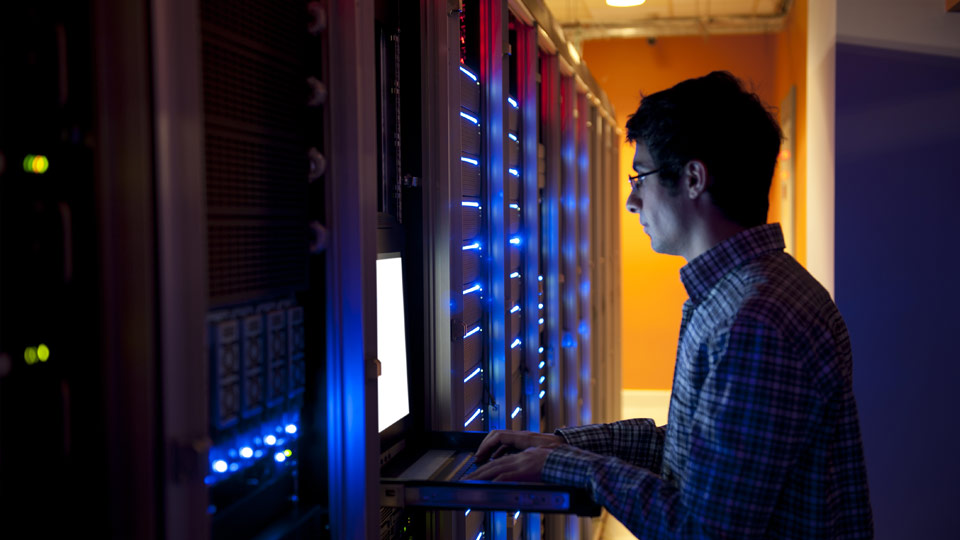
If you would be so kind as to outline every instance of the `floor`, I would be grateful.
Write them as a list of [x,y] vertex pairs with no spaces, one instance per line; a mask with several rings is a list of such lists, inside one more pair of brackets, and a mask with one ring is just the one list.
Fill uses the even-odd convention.
[[[622,390],[622,418],[651,418],[655,420],[658,426],[667,423],[667,413],[669,408],[670,390]],[[634,540],[635,538],[627,529],[614,518],[604,511],[602,521],[597,540]]]

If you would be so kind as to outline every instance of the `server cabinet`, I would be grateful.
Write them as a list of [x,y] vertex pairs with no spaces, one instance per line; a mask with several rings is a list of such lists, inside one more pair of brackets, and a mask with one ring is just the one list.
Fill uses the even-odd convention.
[[[98,214],[97,150],[93,142],[106,142],[97,129],[94,107],[98,98],[94,23],[95,7],[92,2],[55,2],[43,6],[8,2],[0,6],[0,508],[4,508],[0,536],[9,537],[28,531],[37,536],[65,535],[75,526],[106,535],[111,518],[108,470],[111,435],[117,431],[118,415],[103,415],[126,390],[103,378],[116,356],[106,359],[102,339],[105,297],[99,273],[103,266]],[[142,456],[149,462],[152,448],[140,446],[148,455],[128,456],[121,462],[135,471]],[[143,79],[135,79],[126,96],[143,89]],[[143,138],[131,138],[131,149],[149,147]],[[140,294],[147,312],[153,304],[151,296]],[[116,244],[127,240],[123,232],[117,233]],[[52,509],[57,509],[60,519],[50,519]],[[142,129],[127,134],[145,136]],[[142,264],[130,271],[147,271]],[[142,186],[129,186],[132,193]]]
[[[372,72],[356,66],[372,66],[372,2],[222,2],[215,0],[156,2],[98,1],[58,3],[42,11],[25,3],[4,4],[0,73],[0,218],[0,397],[0,444],[3,503],[44,536],[79,527],[104,536],[193,538],[301,535],[344,538],[372,538],[376,501],[375,381],[371,290],[375,227],[367,218],[376,208],[376,190],[356,179],[372,177],[375,151]],[[54,504],[65,520],[32,520]],[[13,417],[33,393],[44,404]],[[22,533],[24,522],[10,519],[2,527]],[[45,450],[32,456],[23,452],[38,444]],[[8,467],[18,462],[29,477]]]

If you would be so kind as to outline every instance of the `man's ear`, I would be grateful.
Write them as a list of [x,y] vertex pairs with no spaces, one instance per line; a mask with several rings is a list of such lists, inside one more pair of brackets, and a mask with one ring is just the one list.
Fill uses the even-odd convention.
[[705,165],[700,160],[691,160],[684,166],[682,178],[683,178],[683,188],[686,195],[691,199],[695,199],[704,193],[709,186],[709,176]]

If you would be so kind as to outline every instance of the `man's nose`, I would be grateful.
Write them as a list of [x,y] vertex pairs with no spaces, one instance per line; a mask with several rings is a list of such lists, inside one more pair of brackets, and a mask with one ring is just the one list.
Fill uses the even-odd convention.
[[642,202],[639,196],[633,191],[628,197],[626,204],[627,210],[632,213],[638,213],[642,206]]

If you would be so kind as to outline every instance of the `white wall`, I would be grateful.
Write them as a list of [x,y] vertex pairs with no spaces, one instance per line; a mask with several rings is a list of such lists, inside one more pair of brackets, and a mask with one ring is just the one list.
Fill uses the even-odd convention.
[[[836,4],[837,16],[836,38],[839,42],[929,54],[960,56],[960,13],[946,13],[944,0],[842,0],[838,2],[830,1]],[[812,0],[810,4],[818,4],[820,0]]]
[[809,0],[808,7],[807,73],[807,251],[807,269],[830,293],[834,295],[834,165],[835,49],[837,37],[837,0]]

